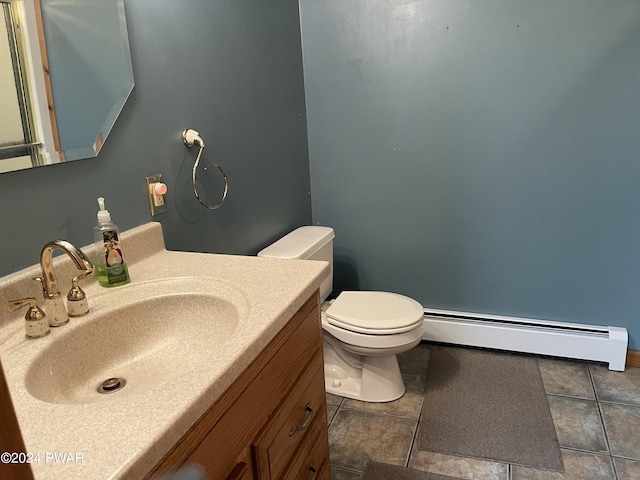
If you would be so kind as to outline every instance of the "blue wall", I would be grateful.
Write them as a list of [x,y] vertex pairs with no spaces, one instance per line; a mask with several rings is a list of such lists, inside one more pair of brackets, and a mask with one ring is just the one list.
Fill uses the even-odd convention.
[[[426,306],[577,322],[627,326],[631,335],[631,348],[640,349],[639,291],[640,283],[640,230],[636,208],[640,203],[640,63],[640,4],[634,0],[562,2],[481,1],[301,0],[308,120],[305,111],[297,1],[281,0],[265,4],[256,0],[128,0],[126,6],[136,86],[98,158],[0,175],[0,275],[36,263],[43,243],[61,237],[80,245],[91,243],[97,196],[104,195],[115,222],[124,230],[150,220],[143,176],[162,172],[169,187],[168,212],[152,219],[162,221],[169,249],[252,254],[286,232],[311,220],[309,161],[311,165],[314,222],[336,227],[337,288],[385,289],[412,295]],[[200,130],[208,142],[203,161],[223,164],[230,178],[230,197],[221,210],[205,211],[193,197],[189,177],[195,154],[184,147],[179,136],[186,126]]]
[[[92,243],[98,196],[104,196],[114,221],[123,230],[154,220],[162,221],[167,245],[171,249],[225,253],[253,254],[289,230],[311,222],[308,152],[298,5],[297,0],[274,0],[267,4],[257,0],[192,0],[184,3],[173,0],[127,0],[125,4],[136,86],[98,158],[15,172],[0,175],[0,222],[3,233],[0,239],[0,276],[38,262],[41,248],[49,239],[64,238],[79,246]],[[182,144],[181,133],[187,127],[199,130],[208,142],[201,164],[218,163],[225,168],[230,184],[229,196],[221,210],[207,211],[196,202],[191,185],[191,171],[197,151],[190,151]],[[151,218],[145,188],[145,176],[162,173],[168,186],[168,212]],[[208,180],[201,174],[204,183],[199,190],[211,203],[220,192],[220,180]]]
[[640,349],[640,223],[638,215],[640,200],[640,3],[635,0],[581,0],[557,1],[486,0],[471,2],[456,0],[301,0],[301,12],[314,223],[333,226],[336,231],[336,287],[389,290],[411,295],[428,307],[627,327],[631,335],[630,348]]

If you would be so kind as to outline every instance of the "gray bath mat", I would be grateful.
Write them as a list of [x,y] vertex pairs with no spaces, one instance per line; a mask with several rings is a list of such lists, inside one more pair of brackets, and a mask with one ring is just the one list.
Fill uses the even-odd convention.
[[444,476],[432,473],[419,471],[399,466],[370,461],[369,461],[365,470],[362,480],[459,480],[459,479],[447,476]]
[[420,422],[417,449],[452,455],[484,459],[541,469],[557,471],[564,471],[560,449],[537,361],[532,357],[463,348],[441,347],[431,351],[428,369],[426,390]]

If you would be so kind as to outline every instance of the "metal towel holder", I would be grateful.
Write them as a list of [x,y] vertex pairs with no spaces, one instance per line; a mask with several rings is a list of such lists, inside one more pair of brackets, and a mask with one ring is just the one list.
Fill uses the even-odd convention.
[[202,153],[205,147],[205,142],[203,137],[196,131],[192,129],[184,129],[182,136],[184,144],[189,148],[193,147],[195,145],[199,146],[199,151],[192,170],[192,184],[195,196],[199,203],[204,207],[211,210],[215,210],[222,206],[227,196],[228,190],[228,180],[226,175],[221,166],[217,164],[210,164],[202,169],[206,171],[210,167],[215,167],[219,170],[223,177],[224,183],[224,190],[220,201],[214,205],[209,205],[201,200],[197,190],[196,181],[196,175]]

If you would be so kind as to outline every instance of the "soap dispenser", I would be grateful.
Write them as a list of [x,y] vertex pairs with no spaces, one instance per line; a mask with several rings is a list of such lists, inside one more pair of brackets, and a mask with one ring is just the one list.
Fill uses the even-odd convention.
[[25,316],[25,337],[29,339],[39,338],[49,334],[50,330],[48,321],[44,312],[37,306],[36,299],[32,297],[16,300],[10,300],[5,302],[9,311],[13,312],[22,307],[29,305],[30,307]]
[[105,202],[103,196],[97,199],[100,208],[97,214],[98,223],[94,230],[94,234],[98,255],[96,266],[98,283],[104,287],[113,287],[130,283],[130,278],[119,238],[119,234],[118,227],[112,223],[110,213],[105,207]]

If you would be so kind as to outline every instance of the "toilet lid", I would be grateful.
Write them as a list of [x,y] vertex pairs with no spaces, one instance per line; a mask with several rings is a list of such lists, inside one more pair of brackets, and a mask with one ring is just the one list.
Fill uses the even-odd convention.
[[422,305],[410,298],[397,294],[386,292],[356,291],[346,291],[341,293],[325,312],[329,323],[339,327],[361,332],[387,334],[395,330],[404,330],[412,328],[423,319],[424,311]]

